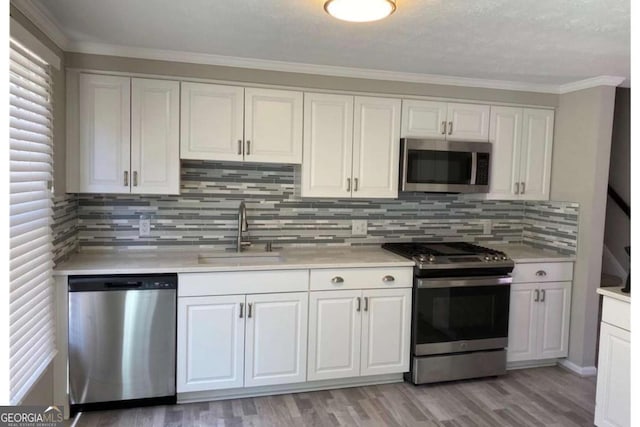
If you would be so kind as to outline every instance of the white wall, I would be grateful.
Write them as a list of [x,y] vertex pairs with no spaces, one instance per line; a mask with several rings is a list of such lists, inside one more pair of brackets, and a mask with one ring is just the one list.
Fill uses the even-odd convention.
[[560,95],[556,119],[551,185],[551,200],[579,202],[580,207],[577,254],[577,260],[575,264],[572,297],[569,351],[569,361],[581,367],[593,367],[595,363],[598,321],[598,297],[596,290],[600,284],[604,231],[606,199],[615,93],[615,87],[597,87]]

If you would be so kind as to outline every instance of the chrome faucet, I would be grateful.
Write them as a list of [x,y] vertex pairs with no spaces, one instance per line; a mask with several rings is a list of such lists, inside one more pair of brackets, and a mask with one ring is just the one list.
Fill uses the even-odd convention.
[[243,232],[248,231],[248,225],[247,218],[245,202],[241,201],[239,206],[238,215],[238,223],[237,246],[237,251],[238,253],[242,252],[243,248],[251,245],[250,241],[243,241]]

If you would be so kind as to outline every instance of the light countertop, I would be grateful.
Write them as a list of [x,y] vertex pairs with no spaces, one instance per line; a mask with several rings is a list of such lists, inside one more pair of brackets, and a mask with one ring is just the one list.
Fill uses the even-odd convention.
[[622,290],[623,286],[613,287],[598,288],[597,293],[604,296],[609,297],[630,303],[631,301],[631,297],[630,293],[624,293],[620,290]]
[[[243,259],[229,258],[236,254],[230,252],[198,251],[190,252],[176,252],[161,250],[124,251],[120,252],[82,252],[72,255],[70,259],[58,265],[54,271],[55,276],[76,275],[172,273],[231,271],[244,271],[335,268],[368,267],[412,267],[414,262],[378,247],[320,247],[316,248],[289,248],[275,251],[268,257],[254,255],[268,255],[267,253],[248,250],[242,253]],[[214,258],[201,259],[208,256],[213,256]]]
[[526,244],[486,244],[484,246],[504,252],[517,263],[551,262],[575,261],[575,255],[569,255],[546,249],[542,249]]

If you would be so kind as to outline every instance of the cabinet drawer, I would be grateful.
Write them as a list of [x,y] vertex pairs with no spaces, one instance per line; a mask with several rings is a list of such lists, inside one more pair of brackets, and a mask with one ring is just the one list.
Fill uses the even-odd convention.
[[630,331],[630,303],[629,303],[605,296],[603,299],[602,321],[617,327]]
[[270,270],[266,271],[234,272],[196,273],[186,273],[178,275],[178,296],[196,296],[242,294],[252,294],[307,291],[309,280],[308,270]]
[[573,274],[573,262],[559,262],[557,263],[526,263],[516,264],[512,273],[513,283],[542,282],[552,282],[571,281]]
[[310,277],[310,290],[319,290],[352,289],[373,288],[388,288],[411,287],[413,282],[413,271],[411,267],[401,267],[379,268],[357,268],[335,269],[319,269],[311,270]]

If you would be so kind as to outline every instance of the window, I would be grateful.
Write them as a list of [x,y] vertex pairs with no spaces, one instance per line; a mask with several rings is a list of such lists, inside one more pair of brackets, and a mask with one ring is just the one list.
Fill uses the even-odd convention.
[[53,265],[51,221],[52,209],[52,109],[51,100],[52,90],[49,66],[43,60],[11,38],[10,47],[10,249],[9,332],[10,349],[9,354],[10,404],[19,404],[48,366],[55,355],[53,288],[52,271]]

